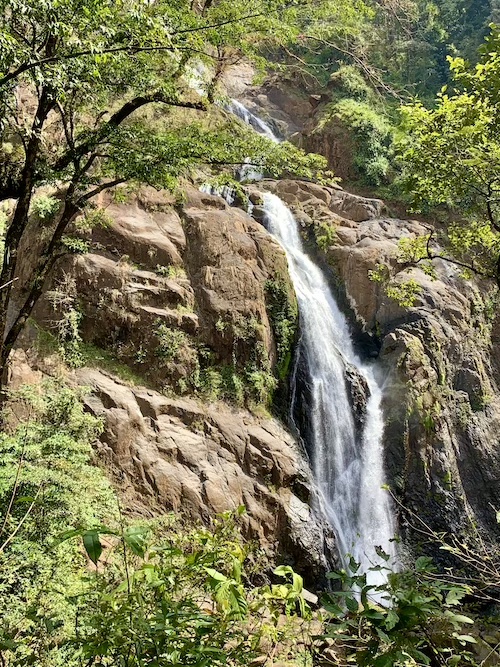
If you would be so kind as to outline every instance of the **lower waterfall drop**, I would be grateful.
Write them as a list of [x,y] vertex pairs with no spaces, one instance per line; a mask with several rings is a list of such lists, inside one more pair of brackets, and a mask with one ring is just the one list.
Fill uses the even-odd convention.
[[[339,553],[345,568],[349,567],[348,553],[361,565],[361,570],[368,573],[368,583],[376,585],[385,582],[387,570],[369,571],[370,567],[380,565],[394,567],[397,557],[394,540],[395,529],[388,491],[382,489],[384,482],[382,437],[384,426],[381,405],[382,391],[376,380],[371,366],[362,362],[355,353],[346,319],[339,309],[324,275],[304,251],[295,219],[288,207],[274,194],[263,193],[266,226],[287,253],[290,275],[297,295],[301,324],[301,350],[305,358],[311,385],[311,461],[321,507],[336,533]],[[346,375],[346,365],[353,367],[366,383],[369,391],[363,425],[357,429],[354,417]],[[388,563],[377,553],[377,546],[390,556]]]

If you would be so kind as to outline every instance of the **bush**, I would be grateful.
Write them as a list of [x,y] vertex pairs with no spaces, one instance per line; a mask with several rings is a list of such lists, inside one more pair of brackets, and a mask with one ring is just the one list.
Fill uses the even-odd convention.
[[[468,647],[477,641],[462,628],[473,625],[472,619],[460,613],[464,598],[472,591],[468,586],[446,582],[440,579],[431,559],[420,556],[412,569],[399,573],[392,572],[387,568],[387,582],[380,585],[367,584],[367,574],[359,574],[359,565],[351,560],[350,572],[343,571],[330,574],[330,578],[338,580],[343,585],[343,590],[325,595],[324,606],[330,616],[328,637],[335,640],[344,658],[338,665],[350,665],[354,663],[363,667],[391,667],[417,665],[478,665]],[[376,566],[369,570],[378,573],[382,567]]]
[[387,118],[371,104],[351,98],[345,98],[332,105],[329,110],[329,118],[336,117],[352,132],[355,140],[356,147],[355,164],[362,178],[370,185],[379,185],[388,181],[392,153],[393,129]]
[[77,394],[54,383],[47,383],[38,388],[24,388],[13,397],[16,413],[23,412],[29,417],[0,435],[0,613],[2,620],[0,630],[0,655],[9,648],[8,666],[35,664],[53,666],[66,664],[66,651],[57,647],[73,630],[76,617],[71,597],[80,595],[85,589],[85,558],[76,544],[66,543],[53,547],[54,538],[62,531],[80,524],[112,523],[117,510],[110,485],[101,471],[90,464],[91,454],[90,443],[100,431],[100,422],[84,412]]

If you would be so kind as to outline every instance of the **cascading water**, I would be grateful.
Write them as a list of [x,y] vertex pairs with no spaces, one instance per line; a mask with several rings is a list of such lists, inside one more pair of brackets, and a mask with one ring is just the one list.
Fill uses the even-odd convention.
[[232,98],[225,108],[229,111],[249,125],[257,132],[274,142],[279,144],[279,139],[274,133],[270,126],[257,116],[248,110],[242,103]]
[[[310,381],[311,405],[309,441],[313,471],[318,491],[321,508],[336,532],[339,554],[347,568],[349,563],[348,554],[361,565],[361,570],[367,573],[369,583],[376,585],[385,581],[387,570],[369,571],[372,566],[396,566],[397,556],[394,542],[395,528],[388,494],[383,488],[384,479],[382,442],[384,426],[381,405],[382,393],[372,366],[362,362],[355,352],[346,319],[339,309],[324,275],[304,251],[295,219],[288,207],[275,194],[263,193],[266,226],[286,252],[292,281],[297,295],[301,325],[301,353],[305,360]],[[356,424],[346,372],[348,364],[356,371],[369,389],[362,428]],[[269,126],[235,99],[227,108],[257,131],[275,142],[280,142]],[[378,546],[390,557],[388,562],[379,555]]]
[[[393,541],[395,531],[388,494],[382,487],[384,482],[382,440],[384,427],[381,406],[381,389],[376,380],[371,366],[362,363],[355,352],[346,320],[337,305],[323,273],[304,252],[296,222],[291,212],[276,195],[265,193],[263,196],[267,227],[287,253],[290,274],[297,295],[301,324],[301,346],[310,379],[311,403],[311,429],[310,438],[312,466],[320,497],[321,506],[336,532],[339,553],[347,566],[346,555],[351,554],[365,572],[373,565],[387,564],[377,553],[376,547],[380,546],[393,563],[397,560]],[[366,382],[369,392],[363,426],[360,434],[355,422],[345,370],[349,363]],[[384,571],[369,572],[370,583],[377,584],[385,580]]]

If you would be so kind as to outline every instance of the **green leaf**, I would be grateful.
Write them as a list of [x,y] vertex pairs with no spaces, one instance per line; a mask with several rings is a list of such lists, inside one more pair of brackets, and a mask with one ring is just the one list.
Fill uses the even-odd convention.
[[477,641],[474,637],[470,635],[453,633],[453,637],[454,637],[460,642],[465,644],[466,643],[477,643]]
[[57,535],[52,543],[51,548],[54,548],[64,542],[75,537],[84,535],[85,529],[81,528],[79,529],[74,529],[66,531]]
[[277,567],[273,570],[274,574],[280,577],[284,578],[288,576],[289,575],[293,575],[294,573],[293,567],[282,565]]
[[83,544],[87,554],[91,561],[96,565],[102,552],[102,546],[100,540],[99,533],[95,530],[88,530],[83,533]]
[[328,601],[323,601],[322,603],[322,607],[327,611],[332,614],[333,614],[338,617],[340,617],[344,615],[344,611],[340,606]]
[[387,630],[391,630],[396,626],[400,619],[399,618],[398,614],[392,609],[390,609],[387,614],[385,621],[385,626]]
[[148,529],[142,526],[133,526],[124,530],[123,538],[126,544],[136,556],[144,557],[145,551],[145,541],[148,533]]
[[446,597],[445,603],[450,606],[459,604],[460,602],[467,594],[465,590],[461,588],[451,588]]
[[435,569],[433,565],[433,561],[431,557],[421,556],[415,562],[415,571],[420,572],[431,571]]
[[382,620],[385,618],[384,614],[374,609],[367,608],[361,612],[360,611],[360,615],[371,620]]
[[212,568],[204,567],[205,570],[213,580],[220,582],[227,582],[228,578],[223,574]]
[[385,552],[380,546],[375,546],[375,550],[378,556],[387,562],[390,558],[390,555]]
[[390,638],[381,628],[377,627],[375,629],[377,634],[382,641],[388,644],[392,643]]
[[349,611],[353,612],[357,612],[359,609],[359,605],[358,601],[354,598],[350,597],[346,597],[345,602],[346,605]]
[[466,616],[449,611],[451,610],[446,610],[444,613],[447,617],[452,623],[467,624],[473,624],[474,622],[472,619]]

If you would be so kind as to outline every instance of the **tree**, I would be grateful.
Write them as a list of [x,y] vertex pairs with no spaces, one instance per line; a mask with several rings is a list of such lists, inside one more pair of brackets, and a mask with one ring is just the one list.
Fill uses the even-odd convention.
[[474,68],[461,58],[449,58],[453,82],[450,92],[445,89],[437,96],[434,108],[428,109],[418,102],[402,108],[404,134],[399,147],[403,168],[403,182],[418,209],[422,210],[440,206],[446,206],[452,217],[441,234],[433,230],[420,245],[419,256],[412,259],[419,261],[439,257],[481,277],[493,278],[500,287],[500,123],[498,117],[498,104],[500,100],[500,31],[494,27],[482,50],[479,63]]
[[[68,250],[64,237],[69,226],[99,193],[128,181],[147,183],[155,187],[173,188],[177,178],[199,164],[234,164],[249,155],[275,173],[293,163],[297,172],[310,176],[322,161],[306,157],[289,145],[277,146],[234,125],[220,109],[207,123],[199,117],[206,116],[228,53],[254,55],[264,43],[286,41],[296,34],[297,14],[314,4],[309,1],[257,0],[250,9],[244,0],[206,0],[201,7],[187,1],[157,0],[0,0],[0,10],[4,19],[0,32],[0,133],[2,158],[0,169],[0,200],[15,199],[15,205],[5,233],[3,265],[0,274],[0,386],[5,380],[8,357],[43,288],[44,282],[57,259]],[[187,85],[195,64],[212,64],[213,79],[207,82],[206,95],[198,94]],[[38,187],[47,185],[58,192],[42,205],[41,228],[30,227]],[[30,270],[29,284],[18,285],[26,243],[36,246],[36,260]],[[165,109],[161,122],[146,121],[144,110],[153,105]],[[183,112],[181,120],[174,110]]]

